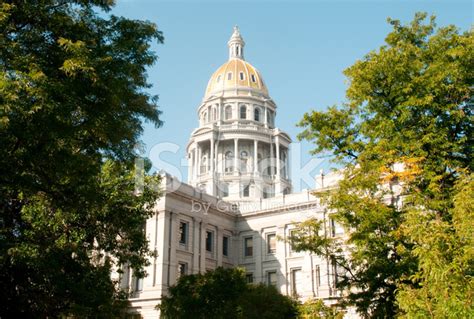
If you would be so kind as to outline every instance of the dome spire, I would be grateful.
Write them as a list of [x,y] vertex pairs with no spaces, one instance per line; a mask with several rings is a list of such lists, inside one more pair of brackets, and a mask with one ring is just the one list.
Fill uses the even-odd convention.
[[243,39],[240,34],[240,31],[237,25],[234,28],[233,33],[229,41],[228,40],[229,54],[229,59],[231,59],[235,58],[244,60],[244,55],[243,51],[245,44],[244,40]]

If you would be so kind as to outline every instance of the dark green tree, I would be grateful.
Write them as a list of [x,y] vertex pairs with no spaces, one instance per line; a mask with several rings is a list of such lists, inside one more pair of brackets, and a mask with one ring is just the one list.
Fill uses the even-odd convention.
[[187,318],[211,318],[215,319],[222,318],[295,318],[297,314],[297,303],[290,298],[282,295],[272,286],[247,284],[243,270],[235,268],[231,269],[218,268],[213,271],[209,271],[204,274],[196,274],[184,276],[179,279],[177,284],[169,288],[169,294],[163,298],[159,308],[163,317],[172,319]]
[[134,167],[135,147],[143,130],[142,121],[150,121],[157,126],[161,124],[155,96],[147,94],[146,68],[156,60],[156,55],[150,49],[151,41],[162,42],[162,36],[153,23],[127,19],[107,14],[114,4],[112,0],[51,0],[37,1],[8,0],[0,2],[0,284],[0,317],[35,318],[66,316],[89,317],[109,317],[124,305],[125,296],[118,291],[110,276],[111,268],[126,263],[139,270],[150,254],[142,227],[158,194],[151,186],[158,181],[156,177],[144,176],[143,189],[138,192],[135,188],[136,171]]
[[379,49],[371,52],[344,72],[349,80],[346,103],[323,112],[315,111],[305,114],[300,124],[304,129],[299,138],[315,142],[314,154],[330,150],[334,156],[334,160],[344,167],[342,180],[336,188],[322,195],[330,216],[344,226],[348,232],[347,248],[348,254],[344,254],[340,241],[324,235],[322,223],[313,220],[303,223],[291,241],[298,250],[309,250],[327,257],[345,271],[344,277],[337,285],[346,292],[342,303],[355,305],[363,316],[380,318],[401,315],[412,317],[468,317],[472,312],[473,281],[472,222],[460,216],[469,212],[463,201],[472,203],[473,192],[461,191],[457,185],[460,180],[469,180],[473,166],[473,110],[471,101],[473,84],[474,52],[472,31],[462,33],[454,26],[436,28],[434,16],[426,23],[426,14],[418,13],[410,24],[404,25],[396,20],[388,20],[394,29],[386,38],[386,44]]
[[247,286],[247,290],[239,299],[239,318],[273,319],[296,318],[298,317],[298,302],[290,297],[281,294],[274,286],[261,283],[257,284],[252,284]]

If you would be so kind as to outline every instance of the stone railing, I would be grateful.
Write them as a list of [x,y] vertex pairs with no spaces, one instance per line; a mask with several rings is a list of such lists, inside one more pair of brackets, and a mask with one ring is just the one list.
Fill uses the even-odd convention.
[[220,131],[221,130],[245,130],[259,132],[268,134],[272,134],[273,133],[273,129],[266,128],[258,125],[252,124],[248,124],[236,122],[237,123],[227,124],[223,124],[219,126]]

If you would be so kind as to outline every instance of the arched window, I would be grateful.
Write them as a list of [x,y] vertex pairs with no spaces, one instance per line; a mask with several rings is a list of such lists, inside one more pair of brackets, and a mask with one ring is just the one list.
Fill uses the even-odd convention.
[[225,118],[226,120],[230,120],[232,117],[232,108],[229,104],[227,107],[226,105],[225,112]]
[[203,174],[207,172],[208,165],[207,161],[207,157],[206,155],[202,157],[201,162],[200,173]]
[[213,109],[213,113],[212,120],[215,121],[217,120],[217,109],[215,106]]
[[224,163],[225,167],[224,169],[225,173],[232,173],[233,171],[233,154],[231,151],[227,151],[225,154],[225,159]]
[[207,123],[207,112],[206,110],[203,114],[203,123]]
[[229,187],[227,183],[222,183],[221,186],[221,191],[222,197],[226,197],[229,196]]
[[247,173],[248,157],[248,153],[245,151],[241,151],[240,158],[240,172],[243,173]]
[[273,111],[268,111],[268,124],[273,127],[274,125],[274,115]]
[[247,107],[245,106],[241,106],[240,109],[240,119],[246,119],[247,117]]
[[258,167],[257,171],[259,172],[262,172],[262,163],[263,165],[262,161],[263,157],[261,153],[258,153],[257,158],[257,166],[258,164],[257,169]]
[[259,108],[255,108],[254,111],[254,120],[259,122],[260,120],[260,110]]

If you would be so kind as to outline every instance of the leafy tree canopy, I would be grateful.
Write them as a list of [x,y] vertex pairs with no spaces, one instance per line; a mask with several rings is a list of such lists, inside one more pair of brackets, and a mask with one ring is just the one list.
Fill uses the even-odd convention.
[[258,285],[247,284],[244,274],[243,269],[230,269],[218,268],[213,271],[209,271],[204,274],[196,274],[184,276],[179,279],[177,284],[169,288],[169,295],[164,297],[159,307],[163,317],[176,319],[183,318],[264,318],[272,319],[283,318],[296,318],[297,312],[297,305],[295,301],[288,297],[281,295],[274,286]]
[[473,313],[472,304],[473,278],[472,224],[473,112],[472,96],[474,60],[472,30],[462,33],[454,26],[436,28],[434,16],[426,22],[427,14],[418,13],[412,22],[406,25],[397,20],[388,19],[393,28],[386,38],[386,44],[367,55],[344,71],[349,80],[346,103],[321,112],[315,111],[305,114],[300,124],[304,129],[299,137],[315,143],[314,153],[329,151],[334,154],[334,161],[345,166],[339,187],[324,194],[323,198],[331,217],[342,224],[349,232],[347,241],[349,254],[345,254],[340,241],[325,236],[322,223],[315,221],[304,222],[291,240],[298,250],[310,250],[333,260],[345,271],[344,279],[339,282],[339,288],[345,291],[343,302],[356,306],[362,315],[373,317],[392,317],[396,315],[411,317],[467,317]]
[[[141,193],[135,193],[134,149],[143,130],[142,120],[150,121],[157,126],[161,125],[155,97],[147,93],[146,68],[155,62],[157,55],[150,49],[151,41],[162,42],[162,35],[153,23],[107,15],[114,3],[110,0],[55,0],[33,1],[7,0],[0,3],[0,184],[0,293],[2,302],[0,317],[5,317],[111,316],[123,299],[110,278],[111,267],[126,263],[139,270],[150,253],[141,228],[158,193],[147,186]],[[148,176],[143,179],[146,186],[156,182],[156,178]]]

